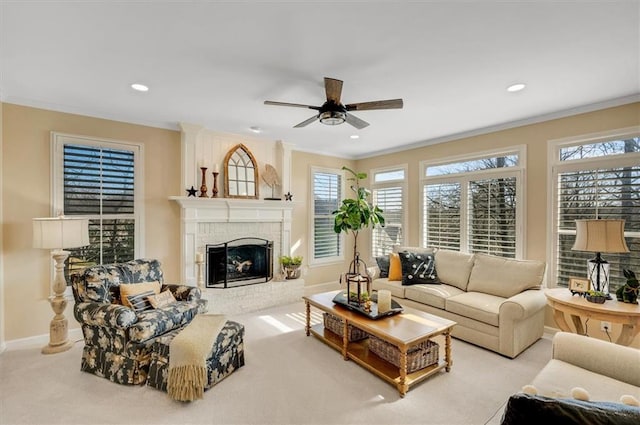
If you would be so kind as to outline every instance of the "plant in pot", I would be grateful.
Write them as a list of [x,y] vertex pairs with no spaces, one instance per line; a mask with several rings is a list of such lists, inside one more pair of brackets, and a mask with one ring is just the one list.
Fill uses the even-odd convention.
[[303,260],[303,256],[281,256],[279,260],[283,273],[286,279],[296,279],[300,278],[301,269],[300,268]]
[[367,173],[356,172],[345,166],[341,168],[352,175],[347,180],[355,182],[350,187],[355,194],[355,198],[345,198],[339,208],[333,212],[334,218],[334,231],[337,233],[350,233],[354,236],[353,255],[353,259],[350,264],[347,280],[351,277],[358,278],[362,276],[361,271],[361,266],[364,266],[366,272],[366,264],[360,259],[357,245],[359,232],[363,229],[373,226],[378,225],[384,226],[385,222],[382,210],[377,206],[371,204],[368,199],[371,193],[368,189],[361,186],[360,181],[367,178]]
[[591,290],[590,290],[586,292],[585,296],[586,300],[590,302],[595,303],[601,304],[605,302],[607,298],[607,294],[601,291]]

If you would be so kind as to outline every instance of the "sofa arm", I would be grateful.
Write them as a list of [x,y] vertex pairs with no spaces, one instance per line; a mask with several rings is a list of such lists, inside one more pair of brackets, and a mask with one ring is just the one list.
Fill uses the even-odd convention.
[[499,315],[502,321],[503,318],[516,321],[523,320],[531,316],[545,308],[546,300],[543,291],[536,289],[526,290],[507,299],[501,304],[499,311]]
[[130,308],[118,304],[114,304],[93,302],[82,302],[74,304],[74,315],[78,322],[93,326],[110,327],[126,329],[138,321],[136,313]]
[[559,332],[554,335],[552,357],[590,371],[636,386],[640,386],[640,352],[636,349],[581,335],[565,332]]
[[178,301],[193,301],[201,299],[202,295],[200,288],[194,286],[174,284],[164,284],[162,287],[162,291],[169,289],[174,296]]

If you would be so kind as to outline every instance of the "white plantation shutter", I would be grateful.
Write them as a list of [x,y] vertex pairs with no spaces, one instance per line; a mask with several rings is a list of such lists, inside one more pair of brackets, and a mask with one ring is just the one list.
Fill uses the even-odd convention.
[[458,183],[444,183],[442,184],[428,184],[424,185],[423,197],[423,245],[429,247],[435,247],[460,251],[461,244],[461,185]]
[[489,254],[512,258],[516,256],[516,177],[509,178],[497,178],[473,181],[469,182],[468,199],[468,252]]
[[575,239],[575,220],[589,218],[616,219],[625,219],[625,239],[631,253],[619,254],[611,253],[603,254],[603,258],[610,263],[610,285],[612,290],[617,286],[624,283],[623,269],[630,269],[639,274],[640,268],[640,165],[602,169],[585,169],[562,171],[557,174],[557,238],[556,279],[559,284],[567,285],[570,277],[586,277],[586,261],[596,254],[571,250]]
[[140,202],[143,198],[139,163],[143,149],[141,145],[124,142],[118,142],[52,133],[53,163],[53,210],[69,216],[82,216],[89,219],[90,246],[72,249],[64,271],[68,274],[74,274],[91,265],[123,262],[145,255],[137,249],[137,241],[143,238],[140,220],[144,208]]
[[342,198],[342,176],[339,172],[320,171],[312,170],[313,192],[313,258],[317,260],[320,259],[331,259],[342,255],[342,244],[340,234],[334,233],[334,215],[331,213],[339,208]]
[[390,253],[394,244],[403,244],[403,223],[404,219],[403,208],[403,186],[394,186],[389,187],[373,189],[373,203],[383,210],[383,214],[385,218],[385,227],[377,226],[372,230],[372,254],[375,257]]

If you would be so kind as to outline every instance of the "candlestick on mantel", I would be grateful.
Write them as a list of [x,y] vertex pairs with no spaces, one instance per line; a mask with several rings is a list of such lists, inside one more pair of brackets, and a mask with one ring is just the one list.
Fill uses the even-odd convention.
[[200,193],[199,197],[208,197],[207,193],[206,178],[206,172],[207,168],[205,167],[200,167],[200,168],[202,172],[202,180],[200,188]]
[[216,162],[213,167],[213,172],[215,173],[219,173],[219,166]]
[[199,252],[197,252],[195,256],[196,271],[197,277],[196,275],[197,286],[200,288],[204,288],[204,276],[203,272],[204,258],[203,253]]
[[[212,198],[217,198],[218,196],[217,180],[219,173],[215,171],[212,173],[214,179],[212,193]],[[218,167],[216,166],[218,165],[214,166],[214,169]]]

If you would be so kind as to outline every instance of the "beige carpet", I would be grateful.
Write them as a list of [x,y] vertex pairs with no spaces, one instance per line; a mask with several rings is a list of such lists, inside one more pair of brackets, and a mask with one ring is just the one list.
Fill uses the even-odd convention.
[[164,393],[146,386],[129,387],[119,385],[80,371],[81,341],[66,353],[46,356],[40,354],[40,347],[7,351],[0,356],[0,424],[452,424],[484,424],[492,419],[499,424],[499,410],[510,394],[529,383],[551,356],[551,339],[543,338],[514,360],[454,339],[452,351],[454,364],[450,373],[442,372],[411,389],[405,398],[400,398],[395,388],[350,361],[344,361],[338,353],[321,342],[304,334],[304,303],[298,302],[258,312],[228,317],[244,324],[246,329],[245,346],[246,365],[203,395],[204,399],[189,403],[174,402]]

